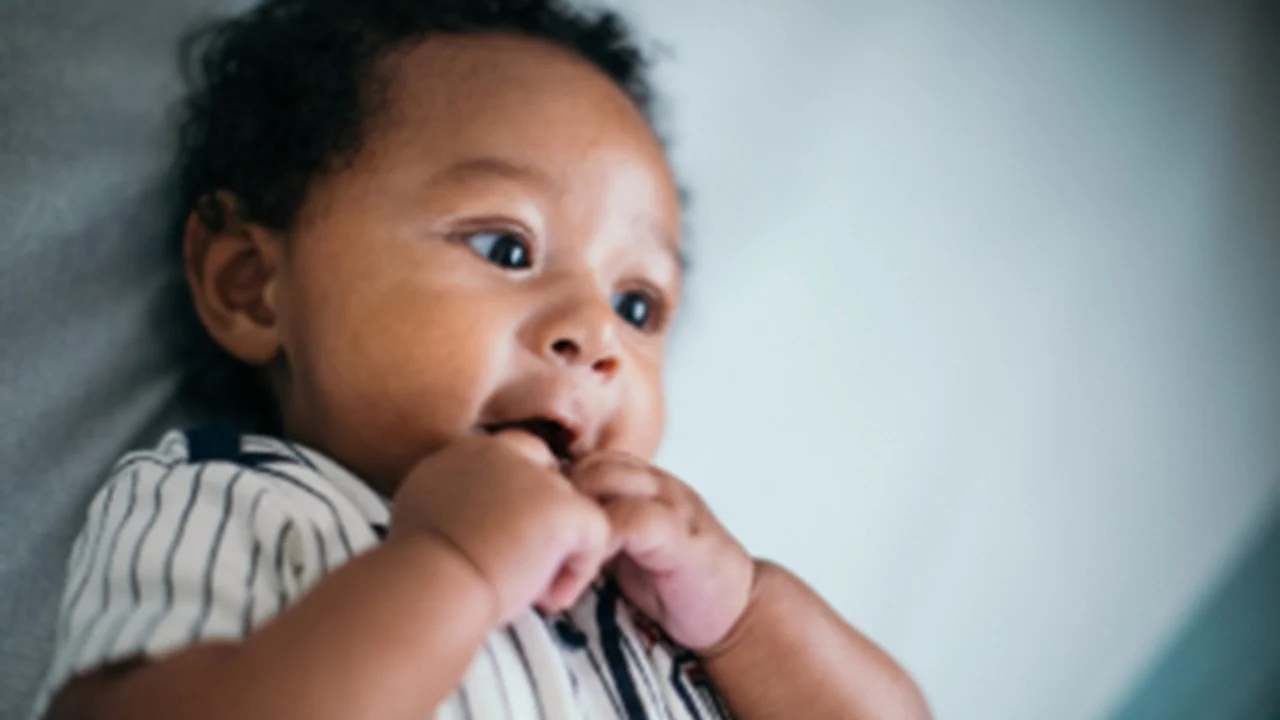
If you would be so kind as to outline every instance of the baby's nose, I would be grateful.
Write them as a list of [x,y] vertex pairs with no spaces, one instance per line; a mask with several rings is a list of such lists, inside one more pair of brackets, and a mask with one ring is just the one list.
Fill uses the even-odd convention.
[[579,298],[565,303],[559,308],[543,317],[538,334],[537,349],[547,360],[569,367],[583,367],[607,380],[616,376],[621,366],[620,348],[618,336],[617,318],[609,304],[601,300]]

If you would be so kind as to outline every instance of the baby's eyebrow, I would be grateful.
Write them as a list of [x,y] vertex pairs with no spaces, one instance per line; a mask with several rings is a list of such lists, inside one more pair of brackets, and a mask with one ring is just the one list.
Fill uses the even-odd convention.
[[682,276],[687,272],[689,263],[688,258],[675,238],[663,230],[657,222],[649,218],[642,221],[646,230],[646,234],[650,236],[656,245],[661,248],[664,253],[668,254]]
[[653,216],[647,213],[642,212],[633,216],[631,223],[631,232],[635,242],[645,247],[643,251],[651,257],[656,253],[666,257],[674,267],[678,278],[683,278],[687,273],[689,263],[687,257],[682,250],[678,237],[668,232],[664,225]]
[[488,176],[499,176],[537,186],[549,190],[555,185],[553,179],[541,169],[492,156],[479,156],[464,159],[449,166],[432,177],[430,182],[435,183],[453,182]]

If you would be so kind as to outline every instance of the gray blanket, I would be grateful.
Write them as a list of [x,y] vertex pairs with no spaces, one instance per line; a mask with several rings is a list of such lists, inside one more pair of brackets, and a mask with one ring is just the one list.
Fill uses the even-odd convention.
[[164,424],[177,421],[177,366],[168,325],[181,294],[168,188],[172,109],[180,91],[177,44],[182,31],[194,22],[246,2],[222,0],[8,0],[0,5],[0,549],[0,718],[24,717],[47,660],[66,555],[87,503],[109,462],[127,446],[151,439]]

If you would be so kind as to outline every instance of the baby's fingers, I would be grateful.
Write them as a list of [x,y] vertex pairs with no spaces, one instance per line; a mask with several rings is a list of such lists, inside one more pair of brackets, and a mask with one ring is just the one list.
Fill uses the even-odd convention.
[[536,436],[526,431],[517,429],[507,429],[492,435],[492,442],[539,467],[549,470],[558,471],[559,463],[545,442]]
[[603,564],[613,555],[612,528],[607,516],[597,508],[592,507],[582,516],[573,545],[565,555],[564,561],[535,603],[542,609],[552,613],[572,606],[590,584],[598,575]]
[[579,556],[568,559],[560,569],[547,588],[537,600],[536,605],[541,609],[548,612],[558,612],[573,606],[592,581],[597,576],[606,556],[602,551],[597,557]]
[[591,456],[569,470],[568,477],[572,485],[581,493],[598,501],[603,502],[626,497],[652,497],[663,493],[665,478],[657,471],[641,461],[620,454],[613,453]]
[[661,573],[678,569],[682,560],[682,548],[689,535],[686,523],[671,506],[647,498],[628,497],[610,501],[602,506],[610,521],[612,531],[611,554],[622,554],[630,558],[638,565],[651,573]]

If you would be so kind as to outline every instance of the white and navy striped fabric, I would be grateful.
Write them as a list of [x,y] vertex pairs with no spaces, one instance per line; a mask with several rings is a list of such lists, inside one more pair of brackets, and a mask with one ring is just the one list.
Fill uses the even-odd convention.
[[[387,503],[347,471],[317,452],[282,440],[216,428],[168,434],[155,450],[126,454],[89,508],[87,522],[73,548],[60,615],[55,656],[35,716],[41,715],[53,692],[73,676],[124,661],[158,657],[197,642],[240,639],[299,598],[330,571],[379,543],[389,518]],[[614,583],[602,580],[574,609],[555,617],[527,611],[510,626],[492,631],[455,692],[433,715],[442,719],[508,720],[613,719],[709,720],[728,716],[692,654],[671,644],[620,596]]]

